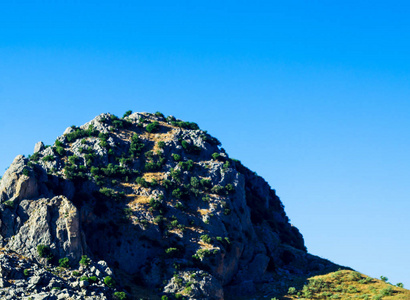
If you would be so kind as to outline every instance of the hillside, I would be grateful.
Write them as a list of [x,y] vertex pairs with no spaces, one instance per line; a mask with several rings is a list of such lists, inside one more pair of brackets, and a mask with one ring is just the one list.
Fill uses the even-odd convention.
[[0,256],[3,278],[0,282],[0,294],[7,299],[30,297],[52,297],[47,299],[190,299],[225,299],[261,295],[284,296],[292,281],[338,270],[340,266],[307,253],[303,238],[298,229],[290,224],[281,201],[267,182],[226,153],[218,140],[199,128],[196,123],[182,121],[170,116],[166,118],[160,113],[133,113],[129,111],[121,118],[104,113],[80,127],[70,126],[50,147],[38,142],[33,153],[30,157],[17,156],[0,182],[0,243],[3,250]]

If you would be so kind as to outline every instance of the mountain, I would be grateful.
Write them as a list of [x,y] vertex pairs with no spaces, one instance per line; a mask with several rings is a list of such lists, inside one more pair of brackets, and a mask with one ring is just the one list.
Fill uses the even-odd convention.
[[[17,156],[0,181],[0,262],[1,268],[0,295],[5,299],[113,299],[240,299],[275,297],[315,297],[316,285],[304,287],[301,283],[316,275],[353,271],[308,253],[299,230],[290,224],[281,201],[265,180],[228,155],[217,139],[199,128],[196,123],[179,120],[172,116],[165,117],[160,113],[133,113],[128,110],[121,119],[109,113],[102,114],[80,127],[70,126],[50,147],[38,142],[31,157]],[[405,293],[405,289],[395,288],[396,295]],[[357,282],[366,278],[356,274]],[[305,294],[304,289],[312,290],[312,295]]]

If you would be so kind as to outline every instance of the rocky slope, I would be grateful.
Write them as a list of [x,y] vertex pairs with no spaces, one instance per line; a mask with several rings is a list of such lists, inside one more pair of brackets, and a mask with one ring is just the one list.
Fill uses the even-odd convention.
[[0,243],[3,251],[0,257],[2,280],[0,284],[0,294],[7,299],[30,297],[34,299],[126,299],[150,298],[224,299],[224,294],[256,294],[261,284],[278,282],[278,274],[285,276],[303,276],[335,269],[339,267],[326,260],[308,254],[299,230],[290,224],[280,200],[265,180],[226,154],[218,140],[199,128],[197,124],[157,114],[127,112],[122,119],[110,114],[102,114],[80,127],[70,127],[49,147],[40,142],[35,147],[34,154],[29,157],[17,156],[0,181]]

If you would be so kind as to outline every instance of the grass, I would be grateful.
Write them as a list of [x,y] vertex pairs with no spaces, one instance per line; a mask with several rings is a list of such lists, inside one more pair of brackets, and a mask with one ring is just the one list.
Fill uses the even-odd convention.
[[344,300],[410,300],[410,290],[404,289],[367,276],[352,270],[340,270],[322,275],[307,277],[294,275],[285,279],[279,275],[275,276],[275,281],[269,284],[265,284],[257,285],[258,292],[251,296],[236,296],[226,295],[225,300],[260,300],[264,299],[291,300],[331,300],[335,299]]
[[282,299],[337,299],[346,300],[363,299],[371,300],[375,299],[392,300],[401,300],[410,299],[410,291],[405,289],[394,286],[377,279],[371,278],[355,271],[345,270],[341,270],[324,275],[321,275],[308,278],[308,282],[301,288],[296,288],[296,292],[292,295],[288,294],[282,296]]

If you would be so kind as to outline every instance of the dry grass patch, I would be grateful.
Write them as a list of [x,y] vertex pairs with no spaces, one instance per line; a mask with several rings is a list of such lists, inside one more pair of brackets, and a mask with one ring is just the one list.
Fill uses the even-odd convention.
[[210,211],[207,209],[198,209],[197,211],[199,212],[201,216],[208,215]]
[[136,206],[145,204],[149,204],[150,200],[150,197],[141,195],[129,195],[130,197],[134,197],[134,199],[128,203],[128,206],[133,207],[131,206]]
[[401,300],[410,299],[410,291],[367,276],[355,271],[347,270],[341,270],[324,275],[321,275],[308,278],[308,283],[303,286],[303,288],[296,290],[292,293],[283,296],[283,299],[329,299],[352,300],[356,299],[373,300]]
[[154,179],[159,182],[164,178],[164,173],[162,172],[146,172],[148,173],[144,173],[142,177],[147,181],[150,182]]

